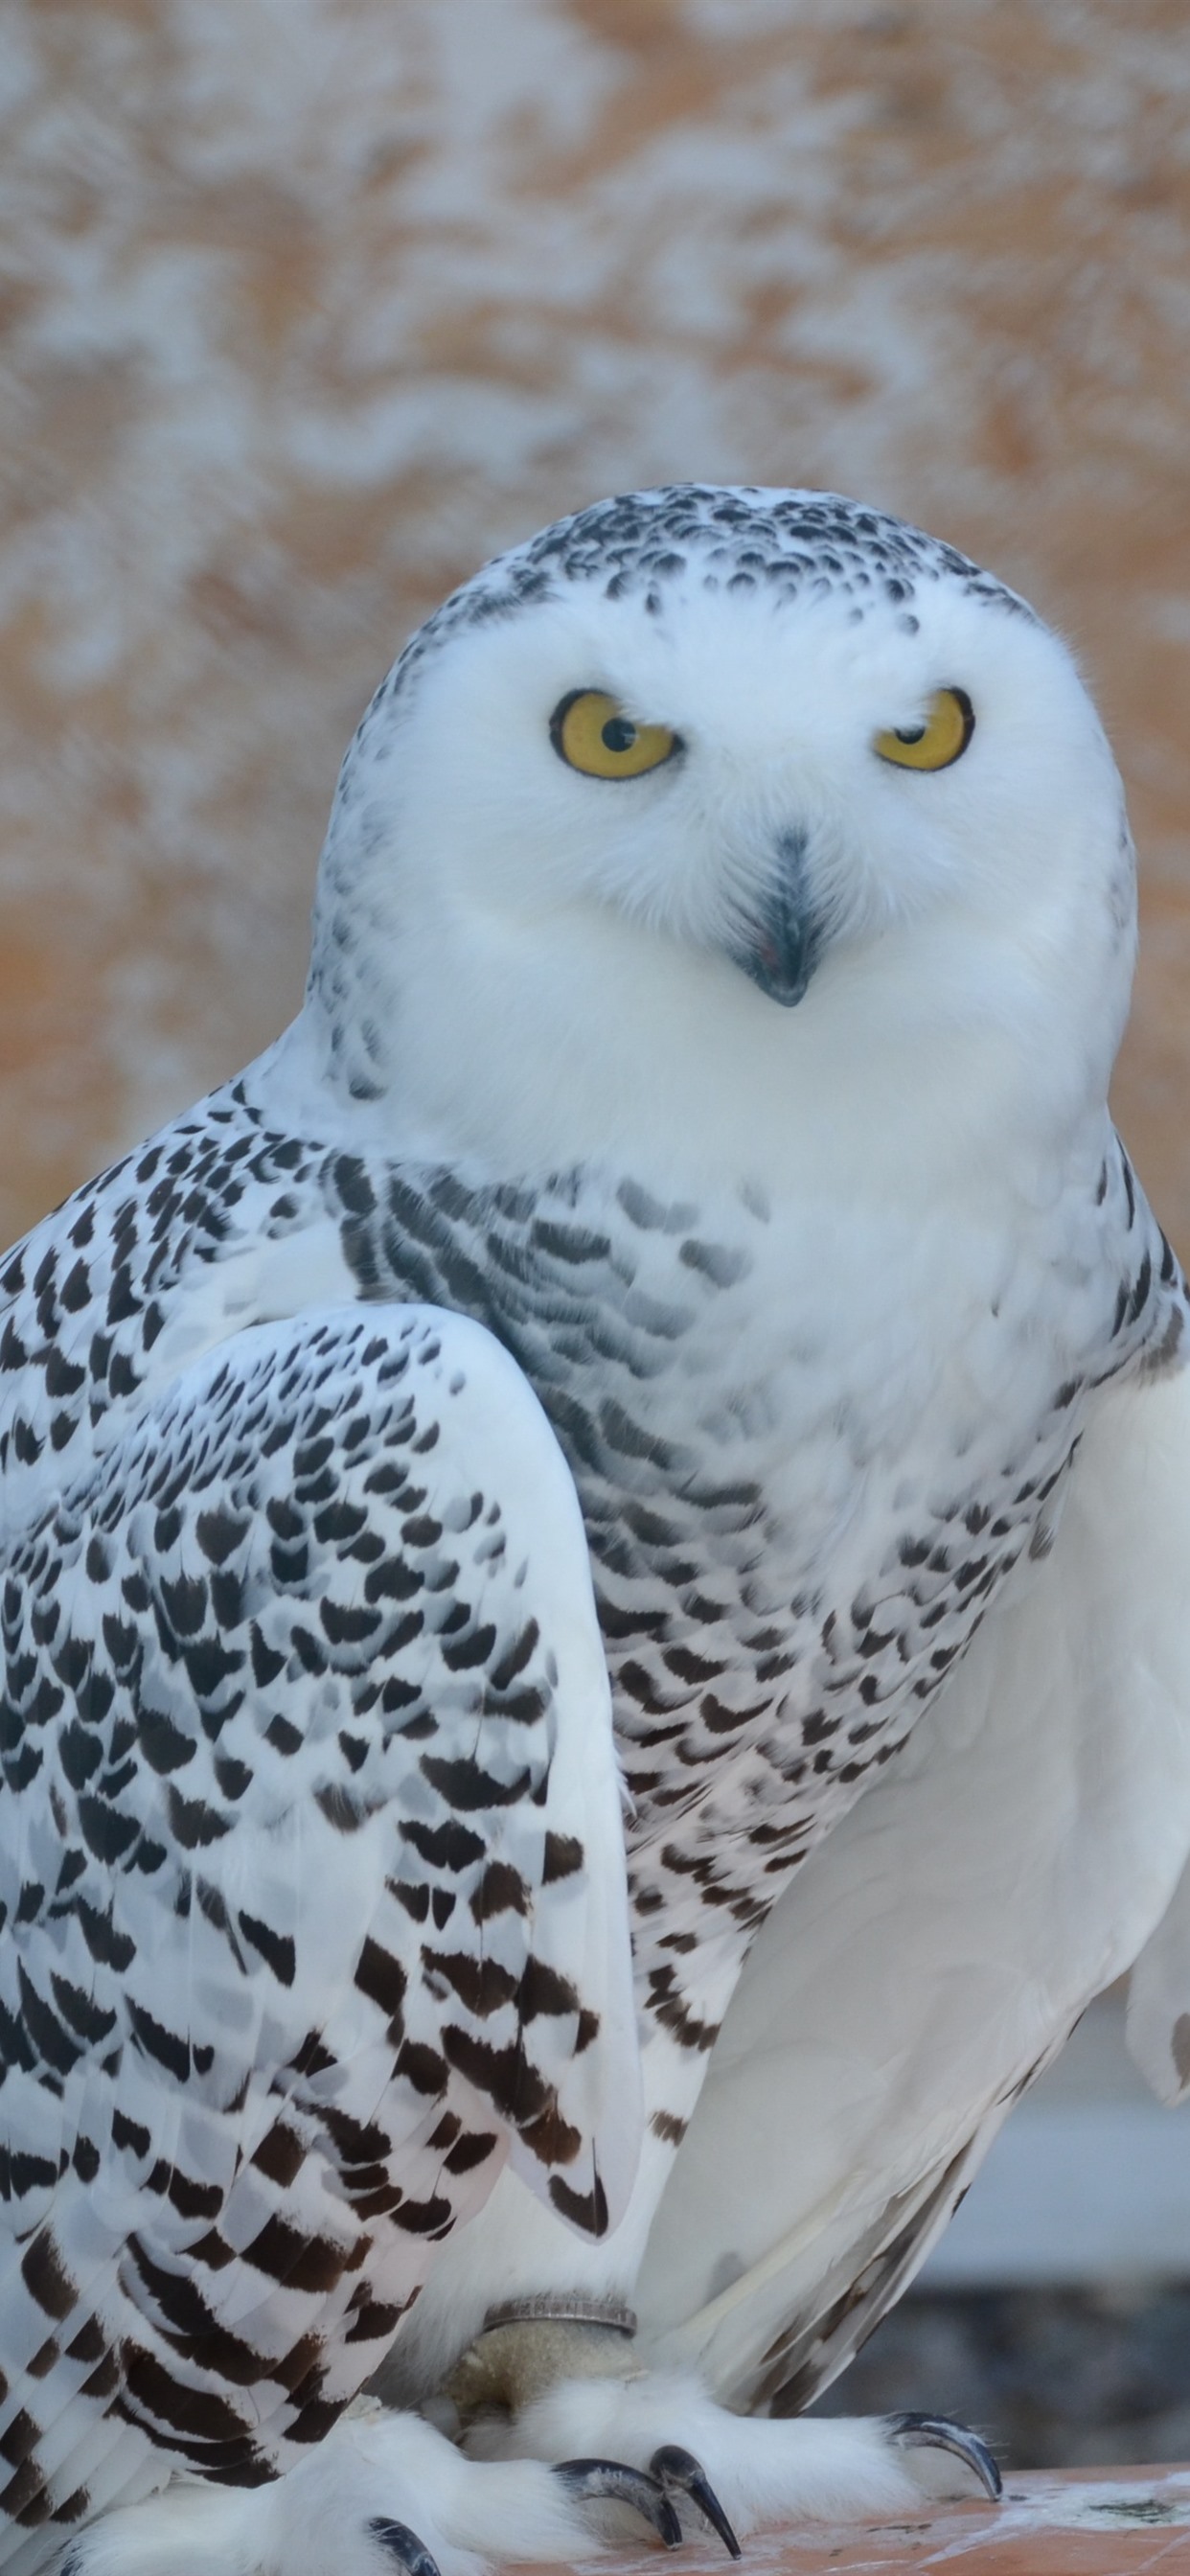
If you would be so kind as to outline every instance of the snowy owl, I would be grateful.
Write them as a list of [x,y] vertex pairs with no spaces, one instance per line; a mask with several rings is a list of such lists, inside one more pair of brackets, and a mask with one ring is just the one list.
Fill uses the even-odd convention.
[[1190,1500],[1184,1285],[1105,1108],[1133,957],[1132,856],[1117,771],[1069,654],[1020,599],[949,546],[837,495],[688,486],[592,506],[489,565],[420,629],[369,707],[344,763],[321,870],[310,981],[299,1019],[257,1063],[72,1198],[9,1255],[0,1283],[4,1645],[0,2145],[0,2565],[27,2576],[357,2576],[589,2554],[643,2513],[659,2536],[892,2508],[997,2478],[983,2445],[945,2417],[799,2419],[920,2264],[1003,2117],[1095,1992],[1133,1960],[1136,2053],[1169,2099],[1190,2079],[1190,1679],[1182,1622]]

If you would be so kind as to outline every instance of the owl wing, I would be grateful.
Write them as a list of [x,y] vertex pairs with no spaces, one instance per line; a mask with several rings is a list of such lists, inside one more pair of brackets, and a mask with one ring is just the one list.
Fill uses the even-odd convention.
[[[716,2046],[705,2086],[654,2226],[636,2296],[644,2333],[658,2359],[699,2362],[715,2392],[741,2404],[805,2405],[842,2367],[923,2261],[1017,2096],[1061,2044],[1085,2004],[1136,1957],[1169,1904],[1190,1848],[1190,1661],[1184,1616],[1190,1552],[1190,1373],[1181,1370],[1105,1393],[1082,1441],[1050,1556],[1020,1569],[900,1759],[816,1851],[757,1939]],[[1190,1899],[1186,1879],[1140,1965],[1135,2006],[1145,2064],[1169,2084],[1190,2014]]]
[[633,2175],[641,2121],[619,1798],[607,1682],[576,1495],[551,1430],[514,1362],[478,1324],[430,1308],[355,1305],[244,1331],[191,1368],[10,1548],[5,1574],[0,1889],[7,1935],[0,1953],[0,2363],[0,2518],[74,2520],[162,2480],[154,2445],[207,2474],[253,2483],[318,2438],[376,2365],[445,2235],[485,2197],[507,2153],[533,2189],[582,2231],[599,2234],[618,2216]]

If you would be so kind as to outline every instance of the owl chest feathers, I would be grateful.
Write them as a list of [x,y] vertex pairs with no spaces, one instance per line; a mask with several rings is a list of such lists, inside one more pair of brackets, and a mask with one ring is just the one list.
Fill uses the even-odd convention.
[[[200,1350],[260,1321],[353,1297],[420,1300],[473,1315],[513,1353],[542,1402],[573,1472],[585,1520],[634,1816],[629,1837],[647,1875],[649,1853],[716,1837],[721,1851],[768,1834],[773,1862],[805,1848],[873,1763],[888,1758],[963,1649],[999,1585],[1026,1550],[1042,1547],[1090,1388],[1144,1348],[1179,1290],[1119,1148],[1042,1217],[1000,1226],[883,1203],[774,1203],[754,1187],[684,1198],[628,1175],[581,1169],[529,1184],[300,1142],[233,1087],[147,1152],[137,1172],[109,1174],[38,1232],[12,1275],[8,1482],[14,1512],[26,1453],[31,1509],[45,1470],[61,1486]],[[85,1261],[92,1307],[79,1302]]]
[[[456,1173],[397,1169],[345,1181],[356,1200],[343,1241],[365,1295],[409,1294],[467,1308],[512,1350],[539,1395],[572,1469],[584,1512],[632,1811],[629,1842],[646,1905],[657,1869],[745,1847],[775,1876],[802,1856],[874,1764],[889,1759],[944,1680],[1017,1560],[1046,1546],[1090,1383],[1107,1362],[1114,1289],[1102,1202],[1089,1235],[1064,1217],[1009,1231],[904,1211],[818,1205],[782,1210],[748,1187],[710,1206],[585,1171],[531,1186],[466,1187]],[[1050,1253],[1059,1226],[1078,1242],[1079,1276]]]

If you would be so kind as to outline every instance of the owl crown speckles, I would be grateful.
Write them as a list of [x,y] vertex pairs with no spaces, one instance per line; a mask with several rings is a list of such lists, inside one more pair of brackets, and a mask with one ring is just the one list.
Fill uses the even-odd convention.
[[618,496],[575,513],[493,560],[444,602],[419,628],[372,702],[377,710],[402,691],[424,660],[461,628],[514,615],[568,584],[596,584],[608,598],[636,597],[652,615],[661,611],[667,588],[685,576],[712,595],[762,592],[781,603],[838,593],[858,623],[877,601],[894,608],[914,633],[914,587],[952,577],[971,595],[1031,620],[1029,605],[954,548],[884,513],[835,494],[689,484]]

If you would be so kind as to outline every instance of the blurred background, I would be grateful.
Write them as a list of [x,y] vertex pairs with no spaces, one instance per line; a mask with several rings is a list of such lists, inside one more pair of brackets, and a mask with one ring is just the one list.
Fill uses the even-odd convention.
[[[833,485],[926,524],[1022,588],[1074,644],[1115,739],[1142,854],[1143,951],[1136,1012],[1117,1081],[1119,1118],[1166,1225],[1190,1253],[1190,47],[1186,0],[573,0],[1,0],[0,21],[0,1239],[270,1039],[300,998],[312,877],[339,758],[360,710],[412,624],[484,556],[603,492],[679,478]],[[945,2405],[991,2427],[1016,2463],[1190,2457],[1190,2120],[1158,2112],[1129,2073],[1109,2000],[1014,2119],[925,2279],[830,2398],[831,2405]]]

